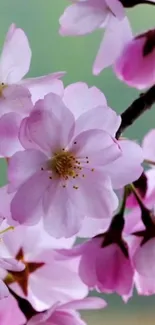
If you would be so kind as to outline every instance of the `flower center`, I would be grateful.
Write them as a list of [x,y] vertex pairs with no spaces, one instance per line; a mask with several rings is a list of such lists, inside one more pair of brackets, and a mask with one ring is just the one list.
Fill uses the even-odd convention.
[[54,154],[54,157],[50,160],[48,165],[49,169],[53,171],[54,174],[62,178],[67,179],[69,178],[67,177],[72,177],[76,175],[76,163],[77,163],[76,159],[73,154],[63,149]]
[[4,89],[8,86],[6,85],[2,82],[1,84],[0,82],[0,97],[4,96],[3,95],[3,89]]

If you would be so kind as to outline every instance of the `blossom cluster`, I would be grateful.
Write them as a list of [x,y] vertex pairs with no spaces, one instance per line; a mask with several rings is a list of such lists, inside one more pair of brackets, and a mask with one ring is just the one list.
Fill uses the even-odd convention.
[[[154,5],[155,1],[95,0],[74,0],[59,19],[61,35],[84,35],[98,29],[105,29],[104,37],[93,66],[93,73],[97,75],[106,67],[112,66],[116,76],[128,85],[140,89],[151,88],[138,99],[120,116],[109,105],[103,92],[94,86],[91,87],[82,81],[71,84],[65,87],[62,80],[65,72],[57,72],[34,78],[24,78],[30,69],[31,55],[31,48],[25,32],[14,24],[9,27],[0,58],[0,157],[7,162],[7,184],[0,188],[0,313],[1,325],[85,325],[77,310],[106,308],[107,303],[101,298],[88,295],[94,289],[101,293],[118,293],[126,303],[132,296],[135,287],[139,295],[151,295],[155,293],[155,168],[155,129],[148,132],[141,143],[122,137],[122,131],[155,102],[155,28],[134,37],[125,9],[141,3]],[[83,238],[80,244],[75,239]]]

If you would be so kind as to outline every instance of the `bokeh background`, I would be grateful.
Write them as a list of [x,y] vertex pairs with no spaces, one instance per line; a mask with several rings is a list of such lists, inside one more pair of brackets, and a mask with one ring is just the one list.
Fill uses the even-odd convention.
[[[67,71],[64,81],[65,85],[78,81],[86,81],[90,86],[94,85],[100,88],[105,94],[108,100],[109,105],[118,112],[122,112],[139,94],[135,89],[129,88],[117,80],[111,69],[108,69],[100,74],[100,76],[96,77],[92,75],[92,64],[96,54],[103,32],[99,31],[86,37],[73,38],[67,37],[66,38],[59,36],[58,31],[59,25],[58,20],[64,9],[70,2],[66,0],[0,0],[0,47],[2,47],[5,35],[10,24],[13,22],[25,30],[30,42],[33,54],[31,68],[28,76],[37,76],[56,71]],[[155,297],[139,297],[135,294],[128,304],[124,305],[120,298],[114,295],[106,296],[106,299],[109,303],[107,308],[101,312],[85,312],[83,314],[89,325],[98,325],[103,324],[114,325],[127,325],[131,323],[134,325],[147,324],[154,324],[155,320]],[[142,5],[128,11],[127,13],[130,19],[133,29],[136,33],[154,26],[155,12],[155,8],[148,5]],[[134,139],[141,139],[148,129],[155,127],[155,109],[148,112],[127,131],[126,135]],[[0,161],[0,185],[4,184],[6,180],[6,172],[5,161]],[[21,49],[21,57],[22,55],[22,47]]]

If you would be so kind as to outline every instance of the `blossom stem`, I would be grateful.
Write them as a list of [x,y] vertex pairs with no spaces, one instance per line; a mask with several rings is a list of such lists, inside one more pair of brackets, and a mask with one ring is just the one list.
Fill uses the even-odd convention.
[[111,224],[109,228],[111,230],[115,230],[116,232],[116,229],[120,231],[121,232],[123,231],[124,225],[124,215],[126,204],[127,197],[128,195],[128,190],[126,186],[124,189],[124,193],[122,203],[120,209],[120,210],[113,218]]
[[150,160],[146,159],[145,158],[144,163],[147,164],[155,166],[155,161]]
[[130,187],[135,197],[136,198],[141,210],[141,217],[142,221],[146,228],[149,226],[149,227],[152,226],[153,223],[151,217],[151,212],[144,204],[142,199],[140,195],[133,184],[130,184]]
[[116,138],[118,139],[125,130],[130,126],[146,111],[150,109],[155,102],[155,85],[148,90],[144,93],[141,94],[140,97],[135,100],[121,115],[122,121],[120,126],[116,134]]

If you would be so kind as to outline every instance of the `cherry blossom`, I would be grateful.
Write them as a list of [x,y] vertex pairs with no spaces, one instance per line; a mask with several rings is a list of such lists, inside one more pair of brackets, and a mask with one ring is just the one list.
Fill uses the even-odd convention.
[[105,34],[100,46],[93,68],[93,73],[97,75],[106,67],[110,66],[116,59],[118,57],[124,46],[132,37],[131,29],[128,20],[125,16],[125,11],[120,1],[116,0],[113,1],[109,0],[87,0],[83,1],[80,0],[76,1],[70,1],[74,3],[68,7],[60,18],[59,20],[60,24],[60,34],[63,35],[77,35],[75,36],[91,33],[97,29],[101,29],[105,28]]
[[[1,96],[0,101],[0,106],[3,101],[6,95],[3,96],[3,91],[11,85],[19,85],[19,84],[23,85],[29,89],[32,95],[33,102],[39,99],[44,97],[49,92],[53,91],[59,94],[63,91],[63,83],[58,79],[64,75],[64,72],[60,72],[37,78],[28,79],[22,80],[24,76],[28,73],[30,67],[31,59],[31,51],[29,43],[26,35],[22,29],[18,28],[13,23],[9,28],[5,40],[3,48],[1,53],[0,60],[0,92]],[[22,50],[22,55],[20,54]]]
[[124,239],[122,235],[122,224],[119,228],[119,219],[117,223],[118,225],[116,230],[116,219],[114,218],[109,228],[104,234],[101,234],[82,244],[74,248],[69,251],[64,250],[64,254],[71,256],[80,256],[79,275],[80,273],[81,278],[88,287],[92,289],[96,289],[101,292],[106,293],[110,293],[115,292],[123,297],[125,301],[132,295],[133,283],[134,275],[134,271],[130,257],[127,243]]
[[[0,156],[5,157],[9,157],[17,151],[23,149],[18,139],[19,126],[23,118],[29,115],[30,111],[32,110],[33,104],[36,100],[44,97],[47,93],[51,91],[60,95],[63,93],[63,83],[59,78],[64,74],[60,72],[37,78],[22,79],[29,70],[31,58],[31,51],[27,37],[23,30],[12,24],[9,29],[6,37],[0,58],[0,134],[1,138],[0,149]],[[21,48],[23,52],[21,56]]]
[[51,307],[51,305],[58,301],[65,303],[73,299],[80,299],[85,297],[88,292],[87,287],[82,282],[78,274],[78,268],[79,260],[75,257],[72,259],[65,259],[61,253],[60,248],[71,247],[74,240],[74,238],[67,240],[63,239],[59,240],[52,239],[47,233],[43,231],[43,226],[41,223],[36,226],[31,227],[19,226],[15,228],[12,232],[8,232],[4,234],[3,239],[4,244],[0,248],[0,252],[2,256],[8,255],[15,259],[17,266],[22,260],[22,264],[26,268],[22,271],[17,273],[14,269],[7,267],[2,271],[0,272],[0,276],[11,290],[21,297],[28,300],[37,311],[42,311]]
[[[45,228],[52,235],[59,237],[63,236],[67,237],[71,236],[79,231],[82,220],[85,215],[94,218],[110,218],[118,203],[117,197],[112,189],[110,177],[107,172],[106,166],[121,156],[121,149],[113,137],[107,132],[99,128],[89,129],[85,130],[82,121],[76,121],[72,113],[64,105],[61,99],[57,96],[53,94],[48,94],[44,100],[38,102],[29,118],[25,119],[22,124],[20,138],[23,146],[26,150],[22,152],[18,152],[10,159],[8,168],[9,190],[13,192],[17,190],[11,204],[11,208],[12,218],[21,223],[30,224],[34,224],[38,222],[39,217],[43,216]],[[98,117],[103,122],[105,115],[103,109]],[[88,111],[87,120],[91,120],[93,116],[92,112]],[[80,123],[82,131],[77,134],[76,126],[80,127]]]
[[[155,70],[154,66],[155,58],[155,29],[146,32],[137,36],[130,41],[125,46],[115,64],[114,67],[117,77],[126,83],[130,86],[135,87],[138,89],[143,89],[152,86],[155,82]],[[133,59],[134,56],[134,61]]]

